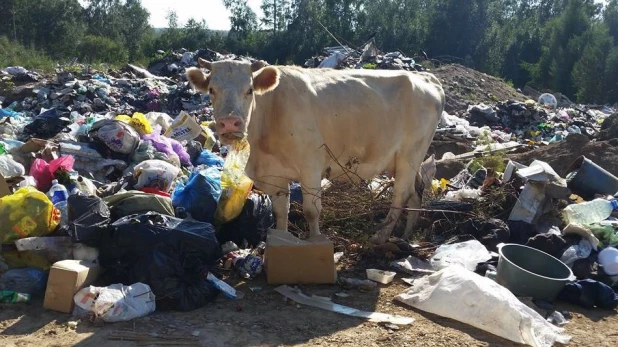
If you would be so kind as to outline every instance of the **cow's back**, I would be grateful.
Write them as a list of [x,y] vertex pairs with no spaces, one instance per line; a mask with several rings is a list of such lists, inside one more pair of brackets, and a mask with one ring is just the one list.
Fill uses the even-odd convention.
[[281,160],[281,165],[298,170],[310,160],[312,165],[323,170],[330,168],[337,174],[339,165],[359,163],[359,175],[366,179],[387,169],[392,169],[394,155],[428,137],[432,137],[444,106],[444,95],[439,81],[433,74],[390,70],[354,70],[302,69],[295,67],[279,67],[281,74],[278,87],[271,92],[256,98],[256,107],[250,123],[249,140],[258,146],[259,150]]

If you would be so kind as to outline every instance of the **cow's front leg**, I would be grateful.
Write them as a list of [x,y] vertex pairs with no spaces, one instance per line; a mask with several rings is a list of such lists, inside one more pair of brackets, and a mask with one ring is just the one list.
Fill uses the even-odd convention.
[[255,184],[268,195],[272,202],[273,208],[273,213],[276,220],[276,229],[288,231],[288,216],[290,208],[290,193],[289,186],[290,180],[272,177],[270,178],[262,178],[256,181]]
[[306,175],[301,182],[302,193],[303,197],[303,212],[306,220],[309,226],[309,239],[315,239],[321,234],[319,228],[319,218],[322,210],[321,203],[321,196],[322,192],[321,181],[321,177],[317,175]]

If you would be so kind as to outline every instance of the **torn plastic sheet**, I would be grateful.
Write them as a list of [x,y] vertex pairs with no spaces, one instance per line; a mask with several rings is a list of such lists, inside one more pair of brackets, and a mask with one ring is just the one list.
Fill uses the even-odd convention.
[[383,313],[363,311],[353,308],[318,299],[306,296],[300,290],[292,288],[286,285],[281,285],[274,290],[286,297],[287,297],[300,304],[319,308],[333,312],[355,317],[367,319],[372,322],[385,322],[393,324],[406,325],[411,324],[416,319],[408,317],[393,315]]
[[428,261],[424,261],[420,259],[413,256],[409,256],[409,257],[391,262],[391,266],[397,270],[410,274],[421,273],[430,274],[436,272]]

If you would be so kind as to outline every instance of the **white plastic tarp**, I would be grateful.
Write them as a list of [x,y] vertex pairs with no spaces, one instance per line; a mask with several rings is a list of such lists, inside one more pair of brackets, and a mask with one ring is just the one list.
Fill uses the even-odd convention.
[[548,322],[538,313],[518,300],[509,290],[490,279],[464,269],[459,266],[450,266],[434,274],[415,280],[410,288],[395,297],[398,301],[415,308],[464,323],[514,342],[536,347],[549,347],[557,342],[565,344],[572,338],[566,334],[564,329],[555,326]]

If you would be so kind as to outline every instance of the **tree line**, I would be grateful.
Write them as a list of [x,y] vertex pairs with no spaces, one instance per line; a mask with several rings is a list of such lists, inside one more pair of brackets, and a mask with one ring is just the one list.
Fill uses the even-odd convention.
[[77,58],[81,62],[97,62],[116,63],[134,62],[146,64],[160,50],[209,48],[217,51],[251,55],[279,64],[303,64],[305,60],[322,52],[323,47],[341,43],[357,49],[372,36],[382,51],[399,51],[408,56],[425,56],[438,61],[459,63],[508,80],[518,87],[529,84],[538,89],[558,91],[582,103],[614,103],[618,101],[618,0],[601,1],[585,0],[262,0],[263,17],[259,18],[244,0],[222,0],[230,12],[231,29],[226,33],[211,31],[203,20],[191,19],[181,24],[174,12],[169,12],[167,29],[152,28],[148,23],[150,15],[139,0],[41,0],[3,0],[0,4],[0,13],[4,19],[0,31],[0,66],[10,61],[9,51],[16,57],[21,51],[25,55],[43,55],[53,61],[66,61]]

